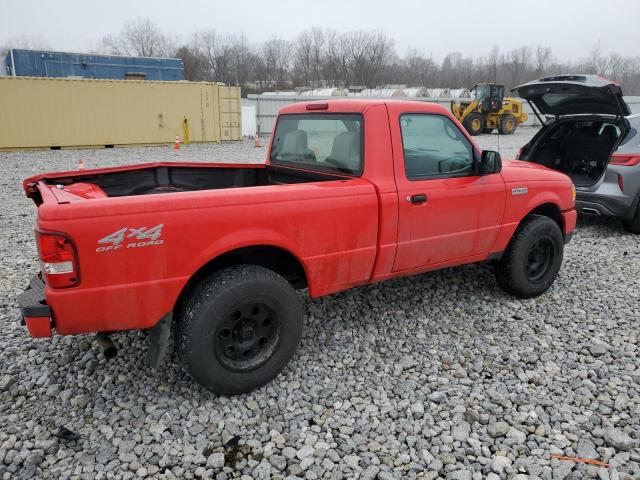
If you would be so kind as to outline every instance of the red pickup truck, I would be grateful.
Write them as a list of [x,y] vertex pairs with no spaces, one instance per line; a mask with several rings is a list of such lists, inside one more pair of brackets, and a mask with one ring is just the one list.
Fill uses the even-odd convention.
[[574,188],[568,176],[534,164],[502,160],[497,152],[480,150],[451,113],[437,105],[412,101],[342,100],[293,104],[280,110],[266,164],[160,163],[38,175],[24,180],[24,191],[38,206],[36,238],[42,268],[19,299],[22,316],[31,335],[104,333],[134,329],[151,329],[149,361],[157,367],[173,330],[175,348],[190,375],[212,391],[231,394],[249,391],[273,379],[293,356],[302,335],[303,313],[297,289],[307,288],[313,298],[365,284],[452,266],[485,261],[494,263],[497,282],[505,291],[522,298],[539,295],[549,288],[561,267],[564,246],[575,229]]

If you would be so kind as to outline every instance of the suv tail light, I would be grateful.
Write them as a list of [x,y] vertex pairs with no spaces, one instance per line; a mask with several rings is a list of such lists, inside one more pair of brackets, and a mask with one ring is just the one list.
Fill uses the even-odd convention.
[[610,164],[624,166],[634,166],[640,163],[640,155],[636,154],[629,155],[619,154],[614,154],[610,160]]
[[79,284],[79,275],[78,264],[74,245],[70,238],[64,235],[57,233],[42,232],[36,230],[36,237],[39,257],[40,259],[43,277],[46,284],[53,288],[63,288],[73,286]]

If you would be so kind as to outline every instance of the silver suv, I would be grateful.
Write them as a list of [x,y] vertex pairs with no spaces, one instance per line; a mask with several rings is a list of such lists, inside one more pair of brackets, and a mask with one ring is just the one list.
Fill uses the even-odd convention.
[[[640,211],[638,206],[640,193],[640,115],[632,115],[622,96],[622,90],[618,84],[594,75],[561,75],[533,81],[512,89],[522,98],[528,101],[543,126],[537,134],[519,152],[518,159],[541,164],[564,173],[571,177],[576,188],[576,207],[581,214],[613,216],[622,219],[624,226],[629,232],[640,234]],[[542,120],[541,115],[550,116],[547,120]]]

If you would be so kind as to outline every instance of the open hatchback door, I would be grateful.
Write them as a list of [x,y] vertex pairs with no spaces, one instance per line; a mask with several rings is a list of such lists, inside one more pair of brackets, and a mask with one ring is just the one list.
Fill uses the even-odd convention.
[[[511,90],[529,103],[544,127],[521,150],[517,158],[543,165],[565,173],[571,177],[576,187],[588,190],[595,188],[601,182],[612,154],[628,132],[629,124],[625,117],[631,113],[629,107],[624,101],[620,85],[611,81],[595,75],[560,75],[532,81]],[[540,115],[552,116],[552,119],[543,120]]]
[[512,89],[518,96],[533,104],[538,112],[544,115],[560,116],[573,115],[607,115],[621,117],[632,114],[629,108],[624,101],[620,85],[611,81],[595,75],[560,75],[532,81]]

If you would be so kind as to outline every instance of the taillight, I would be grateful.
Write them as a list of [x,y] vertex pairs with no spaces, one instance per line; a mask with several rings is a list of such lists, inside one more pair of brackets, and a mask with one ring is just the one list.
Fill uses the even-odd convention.
[[46,284],[54,288],[62,288],[74,286],[79,283],[79,274],[76,255],[74,246],[71,240],[64,235],[56,233],[42,232],[36,230],[36,237],[42,272]]
[[610,164],[624,166],[634,166],[640,164],[640,155],[633,154],[631,155],[618,154],[614,154],[610,160]]

